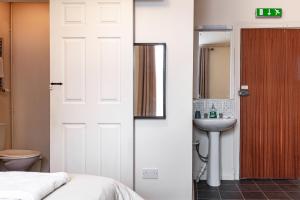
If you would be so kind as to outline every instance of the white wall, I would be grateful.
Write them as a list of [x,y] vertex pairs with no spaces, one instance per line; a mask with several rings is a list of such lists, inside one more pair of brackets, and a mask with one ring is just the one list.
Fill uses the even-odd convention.
[[[240,103],[236,92],[239,90],[240,72],[239,48],[240,44],[239,30],[241,26],[261,27],[266,26],[284,26],[286,25],[299,27],[299,12],[300,2],[297,0],[253,0],[249,1],[231,0],[222,1],[218,0],[195,0],[195,26],[208,25],[229,25],[233,27],[235,36],[234,35],[235,57],[235,88],[236,116],[239,121]],[[239,178],[239,132],[240,128],[238,122],[234,131],[229,131],[225,137],[225,134],[221,141],[222,147],[222,178],[225,179]],[[283,17],[278,19],[268,18],[270,19],[255,18],[255,9],[262,7],[276,7],[283,8]]]
[[[136,162],[136,189],[145,199],[152,200],[187,200],[192,199],[192,81],[193,59],[193,20],[194,0],[163,0],[159,1],[136,1],[136,42],[167,42],[167,108],[167,120],[136,120],[135,124],[136,152],[135,158]],[[150,180],[142,179],[142,169],[154,167],[159,169],[159,180]]]

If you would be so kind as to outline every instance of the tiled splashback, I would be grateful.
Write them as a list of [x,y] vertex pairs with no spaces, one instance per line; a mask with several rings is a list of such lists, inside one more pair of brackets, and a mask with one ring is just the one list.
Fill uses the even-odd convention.
[[199,99],[193,101],[193,117],[194,115],[196,110],[200,111],[202,118],[204,113],[209,113],[209,111],[212,106],[212,104],[214,104],[216,109],[217,109],[217,113],[223,113],[224,118],[226,117],[230,117],[230,118],[234,117],[235,109],[235,104],[234,100],[230,99]]

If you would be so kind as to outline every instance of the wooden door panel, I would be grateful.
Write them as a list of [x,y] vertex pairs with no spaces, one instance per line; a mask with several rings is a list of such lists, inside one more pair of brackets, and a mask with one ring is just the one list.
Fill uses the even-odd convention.
[[[300,30],[296,29],[286,29],[286,53],[287,75],[287,93],[288,103],[287,107],[288,111],[286,115],[288,124],[288,131],[294,139],[290,145],[294,147],[295,154],[294,155],[295,161],[295,165],[293,168],[295,171],[296,178],[300,178],[300,142],[299,144],[300,138],[300,104],[299,106],[300,100]],[[289,154],[290,159],[294,159],[290,156]]]
[[[262,108],[265,103],[265,99],[263,95],[264,83],[264,78],[265,70],[264,66],[257,68],[247,66],[253,66],[257,63],[263,62],[264,56],[255,50],[256,43],[261,43],[262,45],[266,38],[260,37],[256,37],[255,30],[242,30],[242,51],[241,58],[242,62],[241,81],[241,85],[248,85],[250,89],[251,95],[245,98],[241,98],[241,166],[241,177],[247,177],[254,176],[254,169],[260,167],[256,164],[260,164],[254,160],[262,160],[260,152],[262,151],[261,146],[257,142],[260,137],[261,126],[261,122],[260,118],[265,118],[265,112],[263,112]],[[253,98],[261,95],[261,99]],[[257,171],[257,176],[262,171]],[[260,47],[262,50],[266,47],[262,46]],[[253,110],[254,106],[258,109]],[[249,121],[253,122],[250,124],[247,122]],[[254,127],[259,127],[258,129]]]
[[289,131],[288,110],[285,106],[289,105],[286,88],[288,87],[287,77],[286,50],[286,34],[284,29],[243,29],[241,33],[242,38],[241,55],[241,85],[249,85],[250,96],[241,98],[241,178],[295,178],[295,173],[294,168],[295,164],[294,153],[294,143],[293,133]]

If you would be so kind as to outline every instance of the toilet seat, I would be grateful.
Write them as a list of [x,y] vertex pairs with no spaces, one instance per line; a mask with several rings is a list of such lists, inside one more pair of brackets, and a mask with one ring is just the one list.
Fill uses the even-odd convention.
[[38,151],[28,150],[26,150],[9,149],[7,150],[0,151],[0,159],[10,160],[19,159],[31,158],[40,156],[42,154]]

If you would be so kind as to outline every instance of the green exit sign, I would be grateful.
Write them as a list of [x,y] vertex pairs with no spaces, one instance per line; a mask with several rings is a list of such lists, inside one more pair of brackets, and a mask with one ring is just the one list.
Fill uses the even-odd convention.
[[282,8],[257,8],[256,11],[256,17],[282,17]]

